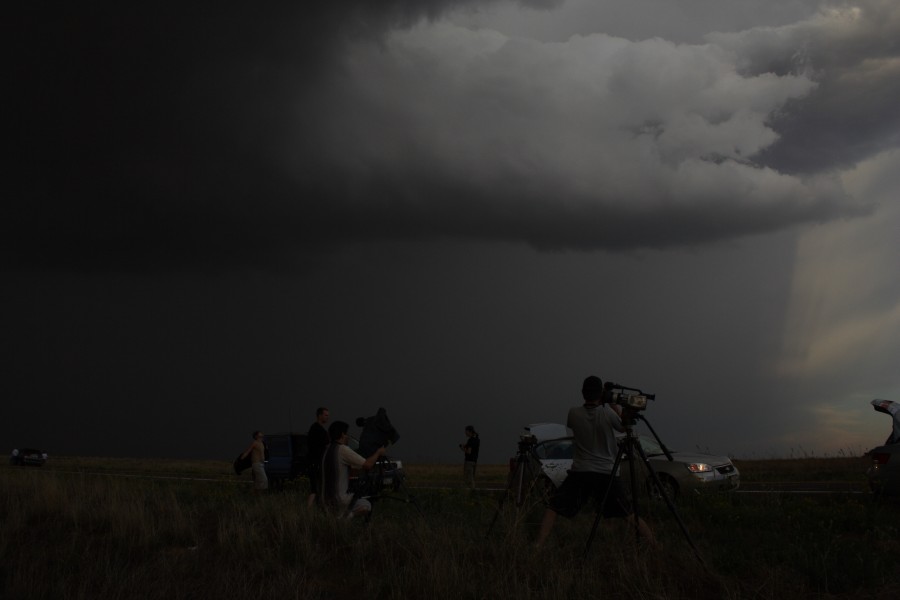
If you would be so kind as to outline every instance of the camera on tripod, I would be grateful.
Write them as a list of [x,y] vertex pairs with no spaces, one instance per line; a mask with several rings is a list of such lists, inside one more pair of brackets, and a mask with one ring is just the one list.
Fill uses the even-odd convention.
[[532,434],[526,434],[522,433],[524,434],[520,434],[520,438],[518,444],[518,448],[519,452],[527,452],[533,449],[537,442],[536,436]]
[[[375,463],[371,471],[361,473],[355,480],[351,480],[350,485],[353,490],[367,496],[380,494],[386,489],[397,491],[403,483],[405,476],[401,461],[382,456]],[[359,439],[358,452],[365,457],[370,456],[382,446],[386,447],[396,443],[399,439],[399,433],[392,425],[384,408],[379,408],[375,415],[368,417],[360,417],[356,419],[356,425],[362,428]]]
[[601,402],[605,404],[617,404],[633,411],[644,411],[647,407],[647,402],[651,400],[655,400],[655,394],[647,394],[637,388],[630,387],[611,382],[605,382]]

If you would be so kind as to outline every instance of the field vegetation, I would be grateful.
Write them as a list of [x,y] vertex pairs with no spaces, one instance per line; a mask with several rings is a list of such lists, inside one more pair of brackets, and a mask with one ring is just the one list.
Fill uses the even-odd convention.
[[[211,461],[151,461],[59,457],[40,468],[0,466],[0,599],[209,599],[262,597],[327,599],[664,598],[900,598],[900,572],[895,565],[900,549],[900,504],[864,493],[864,460],[854,458],[737,461],[745,489],[759,491],[681,498],[677,510],[702,558],[700,562],[665,504],[643,501],[640,507],[662,544],[661,550],[642,547],[623,522],[602,520],[596,538],[585,556],[587,536],[596,515],[588,509],[572,521],[560,519],[547,546],[535,550],[532,542],[542,508],[535,502],[518,509],[509,500],[497,511],[508,468],[503,465],[479,467],[479,484],[499,489],[462,490],[460,465],[408,466],[410,487],[389,499],[378,499],[373,520],[342,520],[306,506],[307,487],[302,480],[280,492],[255,495],[246,477],[235,477],[227,463]],[[798,494],[778,490],[788,482],[825,482],[836,490]]]

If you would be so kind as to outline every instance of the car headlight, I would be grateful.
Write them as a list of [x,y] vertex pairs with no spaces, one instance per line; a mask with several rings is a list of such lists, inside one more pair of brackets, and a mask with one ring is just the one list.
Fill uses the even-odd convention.
[[689,463],[687,466],[688,470],[694,473],[700,473],[712,471],[712,467],[710,465],[703,463]]

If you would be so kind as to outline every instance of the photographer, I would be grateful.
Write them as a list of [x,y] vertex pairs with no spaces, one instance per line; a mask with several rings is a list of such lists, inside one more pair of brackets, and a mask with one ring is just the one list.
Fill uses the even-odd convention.
[[472,425],[465,426],[465,433],[467,440],[465,444],[459,444],[459,448],[465,453],[464,463],[464,477],[465,485],[470,489],[475,489],[475,475],[479,452],[480,442],[479,436]]
[[[570,408],[566,424],[574,433],[575,446],[574,459],[566,479],[552,499],[544,515],[536,541],[536,546],[541,546],[551,532],[558,513],[568,518],[574,517],[589,499],[594,498],[599,504],[608,486],[610,490],[602,516],[634,519],[618,474],[612,471],[618,451],[616,432],[625,432],[621,419],[621,406],[602,403],[603,393],[603,383],[596,375],[585,378],[582,389],[584,405]],[[657,544],[652,532],[643,520],[638,519],[637,525],[640,536],[652,546]]]
[[322,461],[322,500],[326,506],[348,510],[348,518],[371,511],[371,503],[365,498],[357,498],[352,507],[353,494],[349,492],[349,468],[371,469],[375,463],[386,451],[385,447],[379,447],[369,458],[364,458],[347,446],[349,425],[341,421],[336,421],[331,424],[328,431],[331,442],[325,451]]

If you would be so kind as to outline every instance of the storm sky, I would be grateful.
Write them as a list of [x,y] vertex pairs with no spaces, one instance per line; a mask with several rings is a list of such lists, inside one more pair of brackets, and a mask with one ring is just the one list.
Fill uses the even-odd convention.
[[2,223],[4,409],[0,437],[10,447],[33,445],[59,455],[231,458],[248,444],[251,431],[306,431],[319,405],[349,423],[384,406],[402,437],[393,453],[409,461],[458,461],[464,426],[472,423],[482,436],[483,462],[506,461],[525,423],[564,422],[568,407],[579,404],[581,380],[591,374],[658,395],[645,415],[667,445],[746,458],[857,454],[884,441],[891,424],[868,405],[872,398],[900,399],[900,203],[900,6],[892,0],[542,0],[502,1],[344,0],[327,4],[219,2],[214,10],[191,3],[46,7],[33,2],[5,20],[8,173]]

